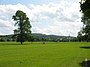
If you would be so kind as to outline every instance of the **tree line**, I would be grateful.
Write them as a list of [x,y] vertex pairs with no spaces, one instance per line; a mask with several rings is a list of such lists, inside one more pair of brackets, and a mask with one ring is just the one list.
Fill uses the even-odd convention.
[[[42,34],[32,33],[30,37],[24,41],[29,42],[44,42],[42,41],[49,42],[74,42],[78,41],[76,37],[66,36],[60,36],[52,35],[48,35]],[[18,40],[17,36],[19,35],[7,35],[5,36],[0,36],[0,41],[3,42],[20,42],[20,40]]]

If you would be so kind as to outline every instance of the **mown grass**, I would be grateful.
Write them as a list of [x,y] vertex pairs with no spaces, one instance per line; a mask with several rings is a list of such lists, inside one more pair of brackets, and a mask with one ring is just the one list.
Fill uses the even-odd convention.
[[45,44],[43,44],[42,42],[26,43],[22,44],[24,45],[20,45],[20,43],[12,42],[0,42],[0,67],[81,67],[80,64],[81,62],[82,64],[82,60],[83,62],[85,58],[90,59],[90,49],[88,48],[89,49],[85,48],[83,48],[81,47],[90,46],[90,43],[84,42],[58,42],[53,43],[48,42]]

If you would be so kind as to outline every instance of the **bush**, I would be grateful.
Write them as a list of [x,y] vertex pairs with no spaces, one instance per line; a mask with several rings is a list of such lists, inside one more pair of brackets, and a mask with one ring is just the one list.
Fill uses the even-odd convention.
[[2,38],[1,37],[0,42],[4,42],[6,41]]

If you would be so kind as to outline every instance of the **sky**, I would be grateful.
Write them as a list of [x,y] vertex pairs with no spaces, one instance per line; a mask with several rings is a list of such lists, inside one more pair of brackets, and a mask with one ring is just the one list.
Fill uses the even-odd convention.
[[80,0],[0,0],[0,35],[4,35],[13,34],[13,30],[18,28],[14,26],[15,22],[16,21],[13,21],[12,17],[15,13],[17,10],[21,10],[26,13],[30,20],[30,24],[32,25],[31,31],[33,32],[31,33],[40,33],[48,35],[53,35],[68,36],[72,36],[76,37],[78,32],[79,32],[83,25],[83,22],[82,24],[81,20],[80,5],[79,4]]

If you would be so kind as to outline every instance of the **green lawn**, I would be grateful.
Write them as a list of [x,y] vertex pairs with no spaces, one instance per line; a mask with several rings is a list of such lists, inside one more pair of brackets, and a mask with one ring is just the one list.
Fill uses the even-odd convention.
[[39,43],[35,43],[35,42],[31,44],[32,43],[24,43],[24,45],[20,45],[19,43],[7,42],[3,42],[1,43],[0,41],[0,67],[81,67],[80,64],[81,63],[86,59],[84,58],[90,59],[90,48],[79,48],[81,47],[90,46],[90,43],[82,42],[81,43],[77,42],[76,43],[74,42],[63,42],[53,43],[55,42],[51,43],[49,42],[45,44],[44,44],[37,42]]

